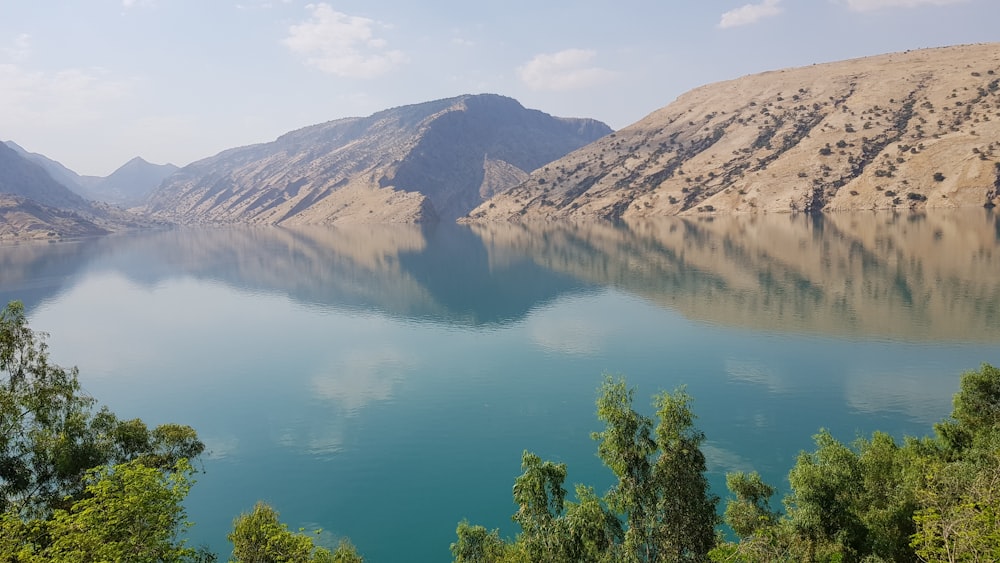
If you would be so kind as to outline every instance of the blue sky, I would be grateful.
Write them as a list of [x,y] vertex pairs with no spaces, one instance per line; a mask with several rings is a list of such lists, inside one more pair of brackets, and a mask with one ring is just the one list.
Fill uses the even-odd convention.
[[598,0],[414,1],[386,0],[308,2],[296,0],[0,0],[0,137],[55,159],[82,174],[105,175],[136,155],[156,163],[184,165],[231,147],[267,141],[296,128],[343,117],[368,115],[381,109],[470,93],[497,93],[517,98],[524,106],[567,117],[594,117],[618,129],[636,121],[695,86],[757,72],[917,48],[1000,40],[1000,0]]

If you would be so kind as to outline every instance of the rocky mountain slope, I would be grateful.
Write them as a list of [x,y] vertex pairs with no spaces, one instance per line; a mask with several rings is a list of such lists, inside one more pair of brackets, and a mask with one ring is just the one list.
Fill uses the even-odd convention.
[[535,171],[528,180],[475,209],[469,217],[480,220],[502,220],[579,217],[624,218],[728,212],[771,212],[990,206],[1000,202],[1000,43],[912,51],[760,74],[697,88],[634,124]]
[[524,108],[515,100],[495,95],[471,95],[385,110],[364,118],[341,119],[291,132],[270,143],[232,149],[184,167],[165,181],[148,199],[147,210],[159,216],[182,222],[234,222],[280,224],[316,224],[340,222],[417,222],[437,219],[452,220],[463,215],[495,193],[523,181],[531,171],[611,132],[605,124],[590,119],[562,119]]
[[137,216],[112,206],[98,202],[91,202],[71,191],[52,176],[52,172],[32,158],[26,156],[4,143],[0,143],[0,242],[35,240],[52,240],[100,235],[114,231],[155,226],[163,223]]
[[57,181],[41,166],[23,157],[16,151],[5,144],[0,142],[0,193],[30,199],[46,206],[77,211],[88,210],[90,206],[84,198],[74,193]]

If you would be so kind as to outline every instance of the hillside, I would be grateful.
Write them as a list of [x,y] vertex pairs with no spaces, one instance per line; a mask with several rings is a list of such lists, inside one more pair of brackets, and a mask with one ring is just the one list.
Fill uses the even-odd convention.
[[233,149],[184,167],[165,181],[148,199],[147,211],[180,222],[228,222],[282,224],[316,224],[340,222],[418,222],[438,219],[451,220],[464,215],[495,193],[524,180],[531,171],[611,132],[605,124],[590,119],[562,119],[524,108],[515,100],[495,95],[478,95],[453,98],[386,110],[364,118],[341,119],[291,132],[269,143]]
[[164,179],[179,168],[172,164],[158,165],[150,163],[139,157],[135,157],[106,177],[80,175],[60,163],[42,154],[29,152],[12,140],[4,143],[23,158],[36,164],[46,171],[51,178],[77,195],[90,200],[129,207],[142,203],[152,190],[158,186]]
[[772,212],[991,206],[1000,202],[1000,43],[912,51],[754,75],[698,88],[634,124],[543,167],[523,183],[478,207],[469,215],[474,221],[580,217],[625,218],[729,212]]
[[0,242],[19,242],[33,240],[54,240],[102,235],[111,232],[92,221],[71,210],[55,208],[24,197],[0,193]]
[[0,193],[30,199],[50,207],[77,211],[90,209],[88,203],[80,196],[74,193],[57,181],[40,165],[24,157],[4,143],[0,143]]

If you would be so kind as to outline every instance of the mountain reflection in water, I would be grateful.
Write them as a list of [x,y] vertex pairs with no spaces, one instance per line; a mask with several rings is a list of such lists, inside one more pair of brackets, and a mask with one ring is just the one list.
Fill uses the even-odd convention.
[[822,215],[740,215],[697,219],[673,218],[627,224],[551,222],[474,224],[470,226],[366,225],[303,228],[249,227],[186,229],[119,235],[70,243],[0,247],[0,298],[25,300],[29,308],[60,291],[60,281],[79,269],[115,269],[138,283],[153,285],[168,277],[191,276],[254,291],[285,295],[299,302],[339,308],[374,309],[399,317],[472,326],[517,322],[531,310],[564,295],[608,286],[642,297],[698,321],[760,330],[920,341],[1000,342],[1000,218],[986,209],[927,214],[837,213]]

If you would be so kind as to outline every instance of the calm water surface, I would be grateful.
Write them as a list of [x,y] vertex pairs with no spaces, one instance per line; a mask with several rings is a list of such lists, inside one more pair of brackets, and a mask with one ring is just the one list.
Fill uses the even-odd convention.
[[637,389],[638,406],[647,410],[651,394],[687,384],[703,429],[713,485],[723,497],[725,471],[755,469],[781,488],[796,455],[823,426],[845,441],[879,428],[897,435],[923,435],[948,412],[960,373],[984,362],[1000,364],[1000,219],[977,209],[963,214],[739,217],[709,221],[669,220],[631,225],[370,226],[321,229],[244,228],[165,231],[58,244],[0,247],[0,300],[23,299],[34,329],[47,331],[54,360],[79,367],[84,388],[123,417],[141,417],[149,423],[178,422],[194,425],[210,450],[186,507],[194,522],[190,542],[210,545],[226,558],[231,519],[262,498],[277,508],[291,528],[321,528],[323,543],[349,536],[369,561],[447,561],[456,523],[463,518],[513,535],[511,489],[524,448],[569,465],[569,480],[607,489],[612,478],[596,457],[594,395],[604,373],[623,374]]

